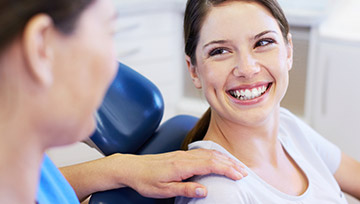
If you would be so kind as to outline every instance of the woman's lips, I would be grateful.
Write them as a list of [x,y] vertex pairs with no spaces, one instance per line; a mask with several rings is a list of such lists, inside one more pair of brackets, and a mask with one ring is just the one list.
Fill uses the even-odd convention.
[[228,94],[233,98],[241,102],[247,103],[252,102],[257,102],[259,98],[260,98],[267,93],[270,88],[272,84],[272,82],[268,83],[264,83],[256,85],[251,86],[241,87],[227,91]]

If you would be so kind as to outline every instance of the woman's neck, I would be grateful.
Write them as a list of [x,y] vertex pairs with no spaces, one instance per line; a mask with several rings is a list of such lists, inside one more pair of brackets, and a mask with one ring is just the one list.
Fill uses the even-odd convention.
[[280,143],[277,138],[279,122],[279,111],[275,110],[270,116],[260,123],[252,126],[235,123],[221,119],[215,115],[211,120],[208,131],[204,139],[213,141],[219,144],[229,151],[232,154],[249,167],[257,167],[267,161],[272,163],[276,162],[277,156],[282,149]]
[[38,140],[40,139],[38,135],[31,131],[24,122],[24,118],[18,117],[13,117],[6,120],[0,120],[0,130],[1,134],[0,137],[1,141],[0,146],[0,203],[34,203],[36,198],[36,193],[40,175],[39,171],[45,149]]
[[280,191],[290,195],[301,195],[306,191],[308,184],[307,178],[300,168],[287,152],[285,150],[278,139],[279,119],[279,109],[277,109],[267,118],[257,126],[252,126],[239,124],[235,124],[230,122],[224,121],[218,118],[212,118],[210,124],[208,132],[204,139],[207,140],[211,140],[221,145],[237,158],[241,161],[266,182]]

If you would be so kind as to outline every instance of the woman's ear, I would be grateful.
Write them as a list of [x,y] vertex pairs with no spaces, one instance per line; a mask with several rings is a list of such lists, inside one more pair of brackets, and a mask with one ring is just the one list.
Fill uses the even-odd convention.
[[37,83],[44,86],[50,86],[53,81],[53,71],[52,67],[53,55],[52,47],[50,41],[54,31],[54,25],[52,19],[48,15],[42,14],[38,14],[30,19],[26,25],[23,34],[22,39],[23,45],[24,55],[26,62],[26,66],[32,78]]
[[187,54],[185,57],[188,69],[189,72],[193,82],[196,88],[200,89],[202,88],[201,81],[197,72],[196,66],[192,64],[191,59]]
[[287,36],[287,40],[288,42],[286,46],[287,46],[287,60],[288,70],[292,70],[291,69],[293,65],[293,48],[292,35],[289,33]]

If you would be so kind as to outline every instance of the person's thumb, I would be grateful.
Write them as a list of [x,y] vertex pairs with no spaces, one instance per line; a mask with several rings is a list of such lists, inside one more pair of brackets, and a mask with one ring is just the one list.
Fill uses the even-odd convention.
[[204,197],[207,195],[207,191],[205,187],[204,186],[197,183],[191,182],[175,182],[170,185],[170,189],[168,189],[176,195],[174,196],[181,196],[186,197],[199,198]]

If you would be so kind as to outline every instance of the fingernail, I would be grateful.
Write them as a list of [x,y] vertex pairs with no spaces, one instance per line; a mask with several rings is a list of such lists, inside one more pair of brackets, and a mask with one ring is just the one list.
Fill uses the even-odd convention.
[[241,173],[237,172],[235,172],[237,178],[239,179],[243,178],[243,175]]
[[200,188],[196,188],[196,190],[195,191],[197,196],[202,196],[200,197],[205,196],[205,192],[204,189]]

